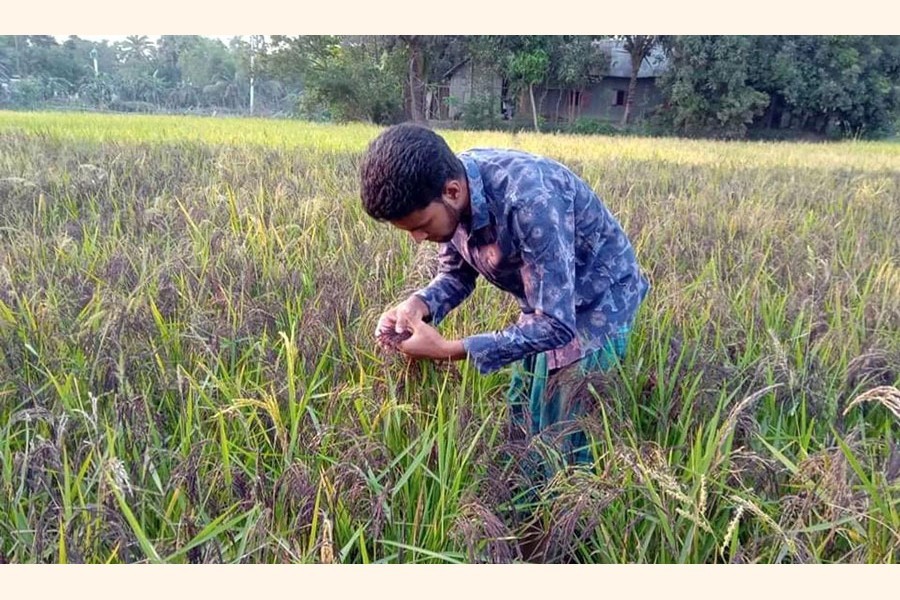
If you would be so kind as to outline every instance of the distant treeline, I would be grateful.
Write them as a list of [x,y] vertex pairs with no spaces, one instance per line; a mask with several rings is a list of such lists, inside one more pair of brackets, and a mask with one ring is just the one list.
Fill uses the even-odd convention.
[[[243,36],[224,41],[198,36],[130,36],[121,42],[93,42],[74,36],[62,41],[48,35],[0,36],[0,108],[58,108],[144,112],[197,112],[286,116],[329,121],[368,121],[382,124],[431,118],[428,104],[456,67],[470,61],[501,81],[502,98],[486,107],[475,97],[460,112],[465,127],[565,129],[566,125],[543,123],[538,114],[535,89],[581,90],[609,71],[610,56],[598,50],[597,42],[614,36]],[[900,36],[615,36],[630,56],[633,66],[623,120],[598,125],[592,130],[735,138],[753,136],[882,137],[896,134],[900,111]],[[638,119],[629,115],[638,67],[652,55],[665,57],[666,67],[654,81],[660,93],[658,103]],[[583,121],[567,124],[571,130],[591,131]],[[443,102],[459,102],[450,96]]]

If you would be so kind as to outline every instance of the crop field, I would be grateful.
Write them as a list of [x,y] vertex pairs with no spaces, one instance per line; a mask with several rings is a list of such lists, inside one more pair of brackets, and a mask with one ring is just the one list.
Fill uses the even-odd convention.
[[[887,143],[778,144],[442,131],[455,151],[478,146],[514,147],[554,157],[585,178],[621,221],[652,284],[625,357],[616,369],[585,387],[595,406],[587,428],[595,460],[591,469],[560,469],[529,494],[526,465],[537,453],[553,464],[552,449],[509,438],[505,398],[508,370],[482,377],[468,364],[412,363],[378,349],[372,335],[380,312],[427,282],[435,271],[435,249],[363,214],[356,166],[378,128],[261,120],[0,112],[0,562],[514,562],[524,560],[522,538],[540,531],[545,562],[899,562],[900,553],[900,145]],[[481,280],[475,293],[440,328],[450,337],[502,328],[518,315],[514,301]]]

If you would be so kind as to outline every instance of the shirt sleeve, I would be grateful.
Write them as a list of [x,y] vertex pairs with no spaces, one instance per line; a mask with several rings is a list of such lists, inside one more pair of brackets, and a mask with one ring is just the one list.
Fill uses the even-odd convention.
[[457,306],[471,294],[475,287],[478,274],[474,268],[467,263],[451,243],[442,244],[439,253],[439,264],[438,273],[426,287],[416,291],[415,295],[422,299],[428,307],[430,315],[427,319],[435,326],[439,324],[451,310]]
[[574,297],[574,200],[561,191],[555,191],[518,207],[515,211],[512,223],[514,234],[518,237],[523,261],[522,274],[527,305],[532,310],[523,313],[517,323],[497,332],[475,335],[465,338],[462,343],[470,359],[481,373],[489,373],[528,355],[562,347],[574,339],[576,328]]

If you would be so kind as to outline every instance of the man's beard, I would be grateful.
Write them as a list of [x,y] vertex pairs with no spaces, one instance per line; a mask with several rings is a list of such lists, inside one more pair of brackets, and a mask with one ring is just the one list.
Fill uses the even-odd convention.
[[447,202],[442,197],[441,201],[450,216],[452,216],[453,226],[447,234],[445,239],[435,240],[439,243],[446,243],[452,240],[462,218],[462,212]]

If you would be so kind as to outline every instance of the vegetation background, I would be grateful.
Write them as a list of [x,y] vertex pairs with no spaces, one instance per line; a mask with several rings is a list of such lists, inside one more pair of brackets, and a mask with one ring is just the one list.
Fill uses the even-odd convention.
[[[583,133],[669,135],[739,139],[749,137],[799,139],[880,138],[896,136],[900,98],[900,36],[572,36],[425,36],[245,36],[224,40],[199,36],[128,36],[125,40],[96,42],[73,36],[60,40],[48,35],[0,35],[0,107],[19,109],[58,109],[120,112],[265,115],[333,122],[362,121],[381,124],[426,120],[426,93],[442,83],[450,68],[470,59],[501,76],[507,82],[506,103],[526,107],[508,120],[487,106],[500,106],[500,99],[478,95],[464,102],[459,124],[468,129],[535,129]],[[628,109],[621,123],[609,123],[576,112],[561,123],[542,123],[527,107],[536,86],[556,86],[573,90],[584,89],[598,74],[609,72],[609,59],[592,42],[612,37],[619,39],[637,66],[652,52],[664,51],[670,66],[658,83],[663,99],[655,114],[635,120]],[[781,115],[789,112],[793,118],[782,127]],[[634,90],[637,71],[633,72],[629,90]],[[626,106],[630,108],[634,94],[627,93]]]

